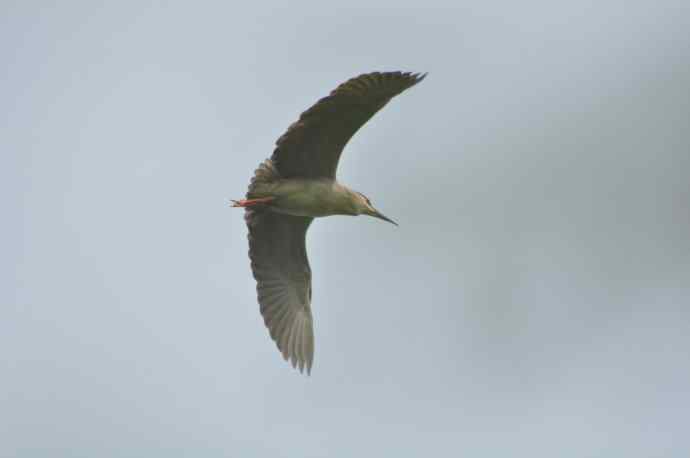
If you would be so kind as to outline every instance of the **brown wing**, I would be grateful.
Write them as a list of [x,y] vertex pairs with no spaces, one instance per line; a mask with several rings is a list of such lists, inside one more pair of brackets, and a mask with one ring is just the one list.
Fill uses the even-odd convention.
[[396,72],[375,72],[354,77],[342,84],[302,114],[297,122],[293,123],[278,140],[271,159],[281,175],[286,178],[296,177],[315,178],[323,177],[335,178],[338,161],[343,149],[351,137],[377,112],[395,96],[424,79],[426,75]]
[[246,209],[245,217],[249,231],[249,253],[253,273],[257,283],[257,290],[260,309],[269,332],[285,359],[290,361],[294,367],[298,366],[301,373],[306,366],[307,374],[311,370],[314,352],[314,338],[311,308],[311,272],[306,252],[305,241],[306,232],[313,218],[299,217],[275,213],[266,209]]

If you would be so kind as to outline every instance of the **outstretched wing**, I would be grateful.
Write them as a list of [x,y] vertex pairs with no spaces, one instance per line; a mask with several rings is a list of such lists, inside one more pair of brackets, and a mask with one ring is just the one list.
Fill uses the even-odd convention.
[[340,85],[327,96],[323,98],[302,114],[278,140],[271,159],[283,178],[299,177],[310,178],[335,178],[338,161],[343,149],[351,137],[377,112],[395,96],[424,79],[426,75],[397,72],[374,72],[353,78]]
[[305,368],[310,374],[314,353],[314,336],[311,309],[311,272],[306,252],[305,241],[306,232],[313,218],[287,215],[275,213],[266,209],[246,209],[245,217],[249,231],[249,253],[253,273],[257,283],[257,290],[260,309],[269,332],[285,359],[289,361],[302,372]]

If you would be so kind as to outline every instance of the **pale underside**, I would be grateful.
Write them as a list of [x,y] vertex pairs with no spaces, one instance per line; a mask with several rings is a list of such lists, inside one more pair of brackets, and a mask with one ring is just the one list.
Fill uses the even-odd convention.
[[269,210],[276,212],[296,216],[320,217],[336,215],[353,215],[357,213],[352,201],[349,197],[352,193],[348,188],[331,179],[326,178],[316,179],[304,179],[295,178],[291,179],[279,179],[273,182],[264,184],[258,183],[248,194],[247,198],[257,198],[270,197],[274,200],[270,201]]

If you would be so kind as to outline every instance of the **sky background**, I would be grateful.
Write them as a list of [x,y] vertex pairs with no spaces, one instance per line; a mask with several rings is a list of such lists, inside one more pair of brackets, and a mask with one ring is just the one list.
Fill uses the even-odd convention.
[[[424,2],[408,6],[400,2],[292,3],[236,2],[0,2],[0,204],[0,457],[350,457],[354,456],[583,457],[690,457],[690,123],[690,8],[687,1],[546,1]],[[398,228],[371,218],[333,217],[314,222],[307,239],[313,275],[316,358],[311,378],[301,375],[283,362],[260,318],[247,252],[246,231],[241,210],[227,208],[227,199],[242,197],[255,167],[272,152],[274,142],[303,110],[347,78],[376,69],[430,72],[426,80],[390,103],[349,143],[339,169],[339,180],[370,196],[375,206],[401,224]]]

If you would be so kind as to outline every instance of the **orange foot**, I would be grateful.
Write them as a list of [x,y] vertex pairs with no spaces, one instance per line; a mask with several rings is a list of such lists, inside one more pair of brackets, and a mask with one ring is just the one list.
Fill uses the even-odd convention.
[[273,197],[263,197],[265,198],[260,198],[241,200],[232,200],[233,204],[232,207],[248,207],[270,202],[275,199]]

